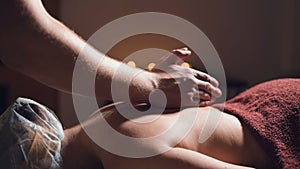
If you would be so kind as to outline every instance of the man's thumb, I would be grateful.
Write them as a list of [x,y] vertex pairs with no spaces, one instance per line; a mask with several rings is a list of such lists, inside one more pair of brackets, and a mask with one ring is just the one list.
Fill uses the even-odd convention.
[[165,65],[169,65],[176,64],[181,61],[181,60],[190,56],[191,55],[191,51],[186,48],[180,48],[182,49],[177,49],[173,50],[171,55],[168,56],[161,61],[161,64]]

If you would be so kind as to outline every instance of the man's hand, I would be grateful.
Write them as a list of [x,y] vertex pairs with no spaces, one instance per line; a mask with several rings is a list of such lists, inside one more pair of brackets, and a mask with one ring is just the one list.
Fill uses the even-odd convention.
[[[209,75],[200,71],[190,68],[183,67],[176,64],[182,59],[188,57],[192,53],[186,47],[181,49],[177,49],[172,51],[173,54],[165,58],[158,63],[152,71],[156,76],[155,84],[155,88],[162,90],[165,94],[167,98],[167,108],[174,108],[190,106],[207,106],[214,102],[216,98],[220,97],[222,95],[221,91],[218,87],[219,84],[217,80]],[[156,106],[160,106],[161,102],[159,98],[153,102]]]

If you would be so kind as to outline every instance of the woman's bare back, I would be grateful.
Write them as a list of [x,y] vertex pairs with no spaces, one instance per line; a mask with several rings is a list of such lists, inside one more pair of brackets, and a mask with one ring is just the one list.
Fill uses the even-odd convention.
[[[140,123],[128,120],[117,112],[115,108],[109,108],[109,112],[105,116],[106,121],[115,129],[119,132],[130,137],[139,138],[147,138],[162,134],[167,130],[176,125],[178,132],[173,132],[174,135],[165,139],[158,145],[142,145],[159,151],[159,147],[166,146],[171,148],[169,149],[177,148],[189,150],[194,153],[204,155],[226,163],[253,167],[264,168],[269,165],[269,160],[260,146],[256,142],[249,132],[237,118],[231,115],[222,112],[217,109],[211,107],[199,108],[193,107],[195,108],[187,108],[178,112],[171,112],[160,114],[155,113],[147,115],[147,118],[154,119],[152,122],[146,123]],[[98,153],[106,168],[118,168],[120,164],[124,169],[125,165],[121,162],[117,163],[112,160],[115,156],[119,161],[121,157],[117,157],[111,153],[101,150]],[[133,161],[129,158],[123,158],[127,160],[120,160],[126,163],[136,163],[137,167],[140,160],[136,159]],[[181,128],[186,128],[186,126],[191,126],[191,129],[187,133],[182,133]],[[186,116],[196,117],[192,122],[190,118],[182,118],[181,116],[184,112]],[[135,121],[146,117],[136,117]],[[133,165],[129,164],[129,169]],[[205,139],[208,135],[209,137]]]

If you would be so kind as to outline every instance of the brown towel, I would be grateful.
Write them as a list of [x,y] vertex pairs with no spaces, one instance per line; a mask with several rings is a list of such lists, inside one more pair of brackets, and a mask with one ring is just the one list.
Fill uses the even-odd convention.
[[300,79],[279,79],[260,84],[249,89],[223,104],[217,104],[213,107],[222,108],[223,106],[225,112],[236,116],[249,128],[253,135],[258,141],[273,161],[276,167],[282,169],[300,169]]

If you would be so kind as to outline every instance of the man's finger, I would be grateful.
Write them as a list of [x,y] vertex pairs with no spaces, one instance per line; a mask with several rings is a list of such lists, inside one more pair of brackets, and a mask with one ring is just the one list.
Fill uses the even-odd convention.
[[204,101],[211,100],[211,98],[210,94],[207,93],[203,91],[199,91],[195,90],[193,93],[193,99],[197,99],[201,101]]
[[212,105],[212,101],[203,101],[205,102],[200,102],[199,105],[199,107],[204,107]]
[[206,73],[196,70],[193,69],[193,70],[195,73],[195,77],[199,79],[200,80],[206,81],[210,83],[214,86],[217,87],[219,86],[219,82],[214,78]]
[[186,48],[176,49],[171,52],[176,55],[182,59],[191,55],[191,51],[189,50],[187,49],[189,48],[184,47]]
[[202,90],[212,95],[213,97],[218,98],[222,95],[222,93],[220,89],[214,86],[210,83],[206,81],[198,80],[197,84],[200,91],[201,90]]
[[173,50],[171,54],[167,56],[160,61],[159,60],[158,65],[162,66],[167,65],[171,65],[176,64],[181,61],[181,60],[190,56],[191,55],[191,51],[186,48],[180,48],[182,49],[177,49]]

